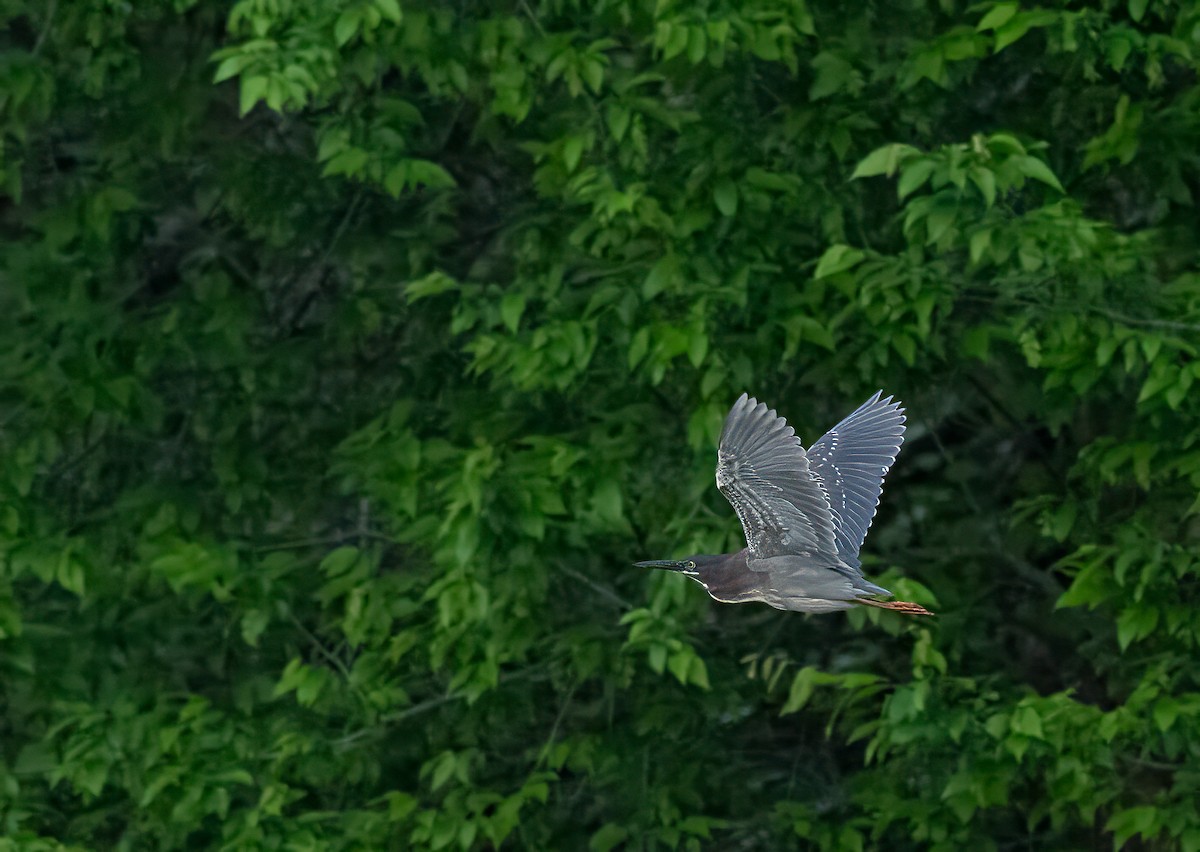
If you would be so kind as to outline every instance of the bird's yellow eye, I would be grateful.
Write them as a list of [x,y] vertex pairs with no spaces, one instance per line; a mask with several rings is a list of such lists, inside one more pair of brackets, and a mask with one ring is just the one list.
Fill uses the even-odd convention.
[[685,563],[685,569],[690,571],[696,569],[696,563],[690,560]]

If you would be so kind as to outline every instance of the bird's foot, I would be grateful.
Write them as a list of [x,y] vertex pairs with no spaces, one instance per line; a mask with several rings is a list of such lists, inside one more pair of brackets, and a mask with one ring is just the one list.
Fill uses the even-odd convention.
[[855,602],[862,604],[912,615],[918,615],[931,616],[935,614],[916,603],[904,601],[889,601],[885,602],[867,598],[860,598]]

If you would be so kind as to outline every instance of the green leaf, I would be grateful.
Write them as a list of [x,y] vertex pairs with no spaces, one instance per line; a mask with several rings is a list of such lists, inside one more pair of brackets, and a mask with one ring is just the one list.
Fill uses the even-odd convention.
[[595,488],[592,495],[591,504],[597,515],[609,525],[618,528],[625,526],[626,522],[624,515],[622,494],[618,482],[612,479],[604,479]]
[[526,306],[526,299],[523,293],[515,292],[510,292],[505,294],[501,301],[500,312],[502,321],[511,333],[517,333],[520,320]]
[[614,139],[619,143],[623,140],[629,127],[632,116],[630,110],[620,103],[612,102],[607,105],[605,112],[607,126]]
[[1130,55],[1134,51],[1135,43],[1126,30],[1126,33],[1114,32],[1114,37],[1107,39],[1106,52],[1109,63],[1113,70],[1119,72],[1123,71]]
[[1111,335],[1104,338],[1097,343],[1096,354],[1096,365],[1100,367],[1105,367],[1111,362],[1116,350],[1122,341],[1116,335]]
[[1056,609],[1078,606],[1087,606],[1092,608],[1106,601],[1117,592],[1107,568],[1097,563],[1084,567],[1076,576],[1067,591],[1060,596],[1055,605]]
[[431,790],[436,791],[445,785],[455,774],[457,767],[457,760],[456,755],[452,752],[444,752],[435,764],[432,774],[430,785]]
[[815,73],[815,78],[809,89],[809,100],[815,101],[832,95],[845,87],[850,80],[854,69],[851,63],[841,56],[827,51],[822,51],[810,62]]
[[859,162],[851,176],[852,179],[881,175],[891,176],[895,174],[901,163],[910,157],[918,155],[919,151],[914,147],[903,144],[889,144],[876,149]]
[[1029,16],[1023,14],[1014,17],[996,29],[994,51],[998,53],[1008,46],[1021,39],[1033,27],[1033,22]]
[[865,259],[865,253],[858,249],[842,244],[834,244],[827,249],[819,260],[813,277],[818,280],[849,270]]
[[804,668],[794,676],[789,692],[788,698],[781,710],[781,715],[796,712],[804,707],[810,699],[815,687],[814,678],[816,671],[812,666]]
[[358,548],[350,546],[343,546],[335,549],[324,557],[318,567],[319,571],[327,576],[337,576],[347,573],[357,564],[360,558],[360,552]]
[[632,337],[627,356],[628,360],[628,365],[631,370],[637,366],[645,356],[648,350],[650,330],[649,327],[642,326]]
[[1172,698],[1165,698],[1159,700],[1155,705],[1153,711],[1153,719],[1159,730],[1165,733],[1173,726],[1179,715],[1182,708],[1180,702]]
[[671,654],[668,663],[668,667],[672,674],[681,684],[686,685],[689,681],[689,677],[688,673],[693,660],[695,657],[694,651],[689,648]]
[[213,79],[213,83],[218,83],[235,76],[254,61],[254,55],[242,53],[235,53],[223,59],[218,66]]
[[680,267],[678,257],[674,254],[669,252],[661,257],[651,268],[643,282],[642,289],[642,297],[648,301],[652,299],[661,292],[677,285],[680,279]]
[[593,94],[600,94],[605,78],[605,64],[599,60],[592,57],[586,57],[581,61],[580,73],[586,83]]
[[1157,625],[1159,616],[1158,611],[1147,606],[1141,605],[1134,605],[1123,610],[1117,620],[1117,637],[1119,646],[1123,652],[1135,641],[1149,636]]
[[1150,371],[1139,392],[1136,402],[1140,404],[1160,394],[1165,390],[1179,382],[1179,373],[1173,369],[1168,364],[1160,362]]
[[628,829],[614,823],[607,823],[598,830],[590,839],[588,849],[592,852],[609,852],[626,841],[629,835]]
[[365,150],[355,147],[349,147],[339,152],[327,161],[322,171],[322,177],[341,175],[356,177],[361,175],[368,160],[368,154]]
[[802,340],[811,342],[831,352],[835,351],[836,343],[831,330],[813,318],[802,314],[796,314],[787,318],[783,323],[788,332],[789,338],[787,353],[793,353],[798,343]]
[[958,217],[959,210],[956,206],[940,203],[943,199],[935,196],[935,205],[929,211],[925,219],[926,235],[925,245],[934,244],[945,237],[954,225]]
[[574,172],[578,166],[582,156],[586,141],[584,137],[579,135],[574,135],[566,138],[563,144],[563,149],[562,159],[567,172],[570,173]]
[[1015,2],[1002,2],[994,5],[980,21],[975,28],[978,33],[996,29],[1004,25],[1015,15],[1019,8],[1019,4]]
[[1078,505],[1072,501],[1066,501],[1050,517],[1048,525],[1050,533],[1057,541],[1062,542],[1066,540],[1070,534],[1078,515]]
[[1016,157],[1016,163],[1021,174],[1044,183],[1065,194],[1065,191],[1057,178],[1045,163],[1033,156]]
[[398,24],[402,22],[403,16],[401,8],[399,4],[399,0],[372,0],[372,4],[375,9],[379,11],[383,18],[394,24]]
[[458,289],[459,285],[453,278],[439,271],[434,271],[423,277],[409,282],[403,287],[407,302],[412,303],[422,299],[442,293]]
[[972,234],[969,241],[969,256],[972,264],[976,264],[980,263],[991,244],[992,234],[992,229],[981,229]]
[[410,165],[409,161],[403,161],[390,168],[384,178],[383,184],[385,189],[392,198],[399,198],[410,184],[410,177],[409,173]]
[[968,178],[977,186],[985,201],[985,205],[989,209],[993,206],[996,196],[996,184],[995,175],[991,170],[980,167],[972,167],[968,172]]
[[736,214],[738,205],[738,194],[736,185],[730,178],[726,177],[719,180],[714,187],[713,195],[716,206],[723,216],[732,216]]
[[241,621],[241,631],[244,642],[252,647],[258,647],[258,641],[268,625],[270,620],[269,612],[259,609],[252,609],[243,614]]
[[239,115],[244,116],[261,100],[266,98],[269,81],[267,77],[258,75],[241,75],[240,82]]
[[902,200],[925,183],[935,171],[936,165],[934,161],[926,159],[911,159],[901,166],[901,175],[897,185],[898,199]]
[[726,370],[721,364],[711,367],[706,371],[701,383],[701,396],[706,399],[712,396],[715,391],[724,383],[728,375]]
[[687,48],[689,37],[689,28],[685,25],[674,25],[670,30],[664,46],[663,55],[663,60],[669,60],[681,54]]
[[1133,835],[1139,835],[1148,841],[1158,834],[1159,816],[1159,809],[1153,806],[1148,805],[1130,808],[1114,813],[1105,824],[1105,830],[1114,833],[1114,849],[1120,849]]
[[708,350],[708,335],[702,330],[697,330],[692,332],[689,339],[687,355],[689,360],[693,367],[698,369],[703,363]]
[[1010,134],[1004,133],[996,133],[989,136],[986,143],[988,150],[995,154],[1012,155],[1023,155],[1027,152],[1025,146],[1015,137]]
[[1021,735],[1035,739],[1043,739],[1044,735],[1040,717],[1031,706],[1017,707],[1010,721],[1010,730]]
[[420,185],[432,188],[447,188],[456,186],[454,178],[444,169],[439,165],[428,160],[416,159],[407,160],[408,176],[408,183],[414,186]]
[[361,25],[361,20],[362,9],[351,7],[342,12],[335,24],[335,42],[339,47],[344,45],[357,34]]

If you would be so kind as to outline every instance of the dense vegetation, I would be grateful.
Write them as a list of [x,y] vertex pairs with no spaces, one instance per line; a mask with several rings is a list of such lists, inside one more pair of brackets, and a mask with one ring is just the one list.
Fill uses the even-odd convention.
[[[459,3],[283,0],[5,3],[0,64],[0,754],[0,848],[539,849],[1017,849],[1200,849],[1200,359],[1200,83],[1200,6],[1161,0],[1072,4],[632,0]],[[773,404],[811,441],[878,387],[906,401],[910,431],[863,555],[869,576],[940,613],[924,621],[869,610],[807,618],[757,605],[719,607],[683,577],[629,567],[633,560],[741,547],[737,520],[712,483],[722,415],[743,390]]]

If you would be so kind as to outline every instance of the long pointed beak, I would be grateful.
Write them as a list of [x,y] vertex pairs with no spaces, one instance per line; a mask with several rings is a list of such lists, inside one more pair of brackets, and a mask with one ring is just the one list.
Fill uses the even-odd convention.
[[654,568],[675,571],[683,571],[685,563],[681,561],[669,560],[652,560],[634,563],[635,567]]

